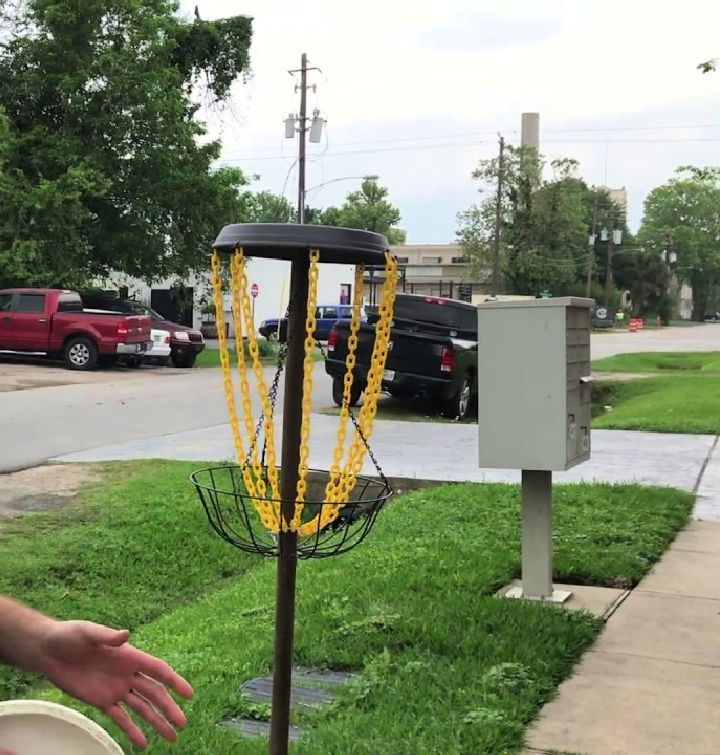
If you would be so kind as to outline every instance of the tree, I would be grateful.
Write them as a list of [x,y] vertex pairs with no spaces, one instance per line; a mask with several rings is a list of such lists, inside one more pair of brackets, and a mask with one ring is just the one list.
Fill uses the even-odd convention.
[[114,269],[145,278],[184,273],[205,266],[205,253],[221,225],[237,219],[241,208],[238,190],[246,182],[240,170],[210,169],[219,154],[219,142],[202,142],[205,129],[195,118],[198,107],[192,96],[201,82],[208,99],[224,102],[236,77],[247,68],[252,22],[244,16],[212,22],[186,22],[175,15],[176,3],[164,0],[27,0],[14,18],[4,18],[0,44],[0,105],[8,116],[0,131],[5,161],[0,188],[0,284],[79,284]]
[[657,256],[674,253],[677,258],[676,272],[679,280],[689,283],[693,291],[693,303],[692,320],[703,321],[710,294],[720,282],[720,168],[684,166],[677,169],[675,176],[667,183],[652,190],[646,199],[642,224],[638,236],[639,243],[649,252]]
[[[504,159],[500,220],[501,250],[501,269],[506,287],[514,294],[536,294],[545,289],[561,294],[582,276],[587,267],[587,242],[590,224],[588,205],[588,187],[576,177],[577,163],[572,160],[556,160],[551,163],[553,180],[543,180],[544,161],[533,148],[509,146]],[[482,161],[472,175],[482,183],[481,192],[488,190],[488,197],[458,215],[458,238],[464,253],[472,259],[477,273],[488,270],[491,263],[492,247],[496,229],[496,198],[495,193],[500,167],[498,158]]]
[[268,223],[285,223],[294,222],[296,215],[295,207],[283,196],[269,191],[261,191],[259,192],[245,192],[242,197],[243,209],[242,217],[245,222]]
[[385,187],[380,186],[375,180],[367,179],[361,184],[361,189],[349,193],[344,204],[338,208],[332,206],[325,209],[322,213],[322,224],[329,225],[362,229],[382,234],[386,236],[390,244],[400,244],[405,243],[406,232],[396,227],[401,219],[400,211],[387,200],[389,190]]

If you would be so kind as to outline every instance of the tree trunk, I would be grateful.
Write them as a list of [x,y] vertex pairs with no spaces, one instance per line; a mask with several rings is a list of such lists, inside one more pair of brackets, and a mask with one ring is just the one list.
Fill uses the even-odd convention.
[[707,283],[696,278],[692,281],[693,293],[692,320],[698,322],[703,322],[706,312],[708,297]]

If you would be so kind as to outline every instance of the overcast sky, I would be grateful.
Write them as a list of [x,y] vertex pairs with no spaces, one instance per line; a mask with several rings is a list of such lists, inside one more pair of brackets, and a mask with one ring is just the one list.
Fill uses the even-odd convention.
[[[244,13],[254,18],[250,79],[235,86],[231,104],[223,113],[205,111],[212,133],[223,140],[223,161],[260,176],[255,187],[280,192],[295,202],[297,140],[284,140],[283,117],[299,108],[289,69],[298,67],[302,51],[323,72],[311,74],[318,91],[308,99],[328,120],[324,143],[309,146],[308,187],[339,177],[378,174],[401,212],[409,242],[451,242],[455,240],[456,213],[478,200],[477,184],[469,175],[479,160],[497,153],[497,133],[518,144],[521,112],[536,111],[541,115],[541,150],[547,157],[568,156],[581,161],[581,174],[589,183],[628,187],[630,227],[638,227],[647,191],[668,179],[679,164],[720,165],[720,73],[700,75],[696,63],[720,55],[720,3],[714,0],[451,0],[438,3],[403,0],[367,0],[351,3],[326,0],[198,0],[201,17],[209,19]],[[360,181],[347,180],[310,192],[307,203],[315,207],[339,203]],[[195,0],[182,0],[182,11],[191,15]]]

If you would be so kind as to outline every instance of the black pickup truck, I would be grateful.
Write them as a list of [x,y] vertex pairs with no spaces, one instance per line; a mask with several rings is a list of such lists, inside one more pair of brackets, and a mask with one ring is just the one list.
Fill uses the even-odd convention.
[[[398,294],[395,303],[389,351],[383,379],[383,390],[396,398],[426,398],[438,407],[445,416],[463,419],[473,411],[477,397],[477,307],[461,301],[431,296]],[[338,405],[342,404],[344,374],[350,323],[342,321],[335,324],[329,335],[326,371],[333,379],[333,400]],[[365,387],[374,341],[378,313],[368,309],[368,320],[359,327],[353,387],[350,398],[352,406],[357,403]]]

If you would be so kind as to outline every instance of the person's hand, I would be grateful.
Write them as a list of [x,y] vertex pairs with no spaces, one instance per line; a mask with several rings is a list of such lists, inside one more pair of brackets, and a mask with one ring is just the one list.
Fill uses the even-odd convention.
[[186,698],[192,697],[192,686],[164,661],[139,650],[128,643],[129,634],[128,630],[116,630],[87,621],[52,622],[46,632],[42,645],[40,668],[46,677],[69,695],[92,705],[108,715],[128,736],[131,742],[138,747],[146,747],[147,739],[123,706],[127,706],[151,725],[166,739],[173,741],[177,738],[176,729],[186,726],[186,717],[168,692],[168,688]]

